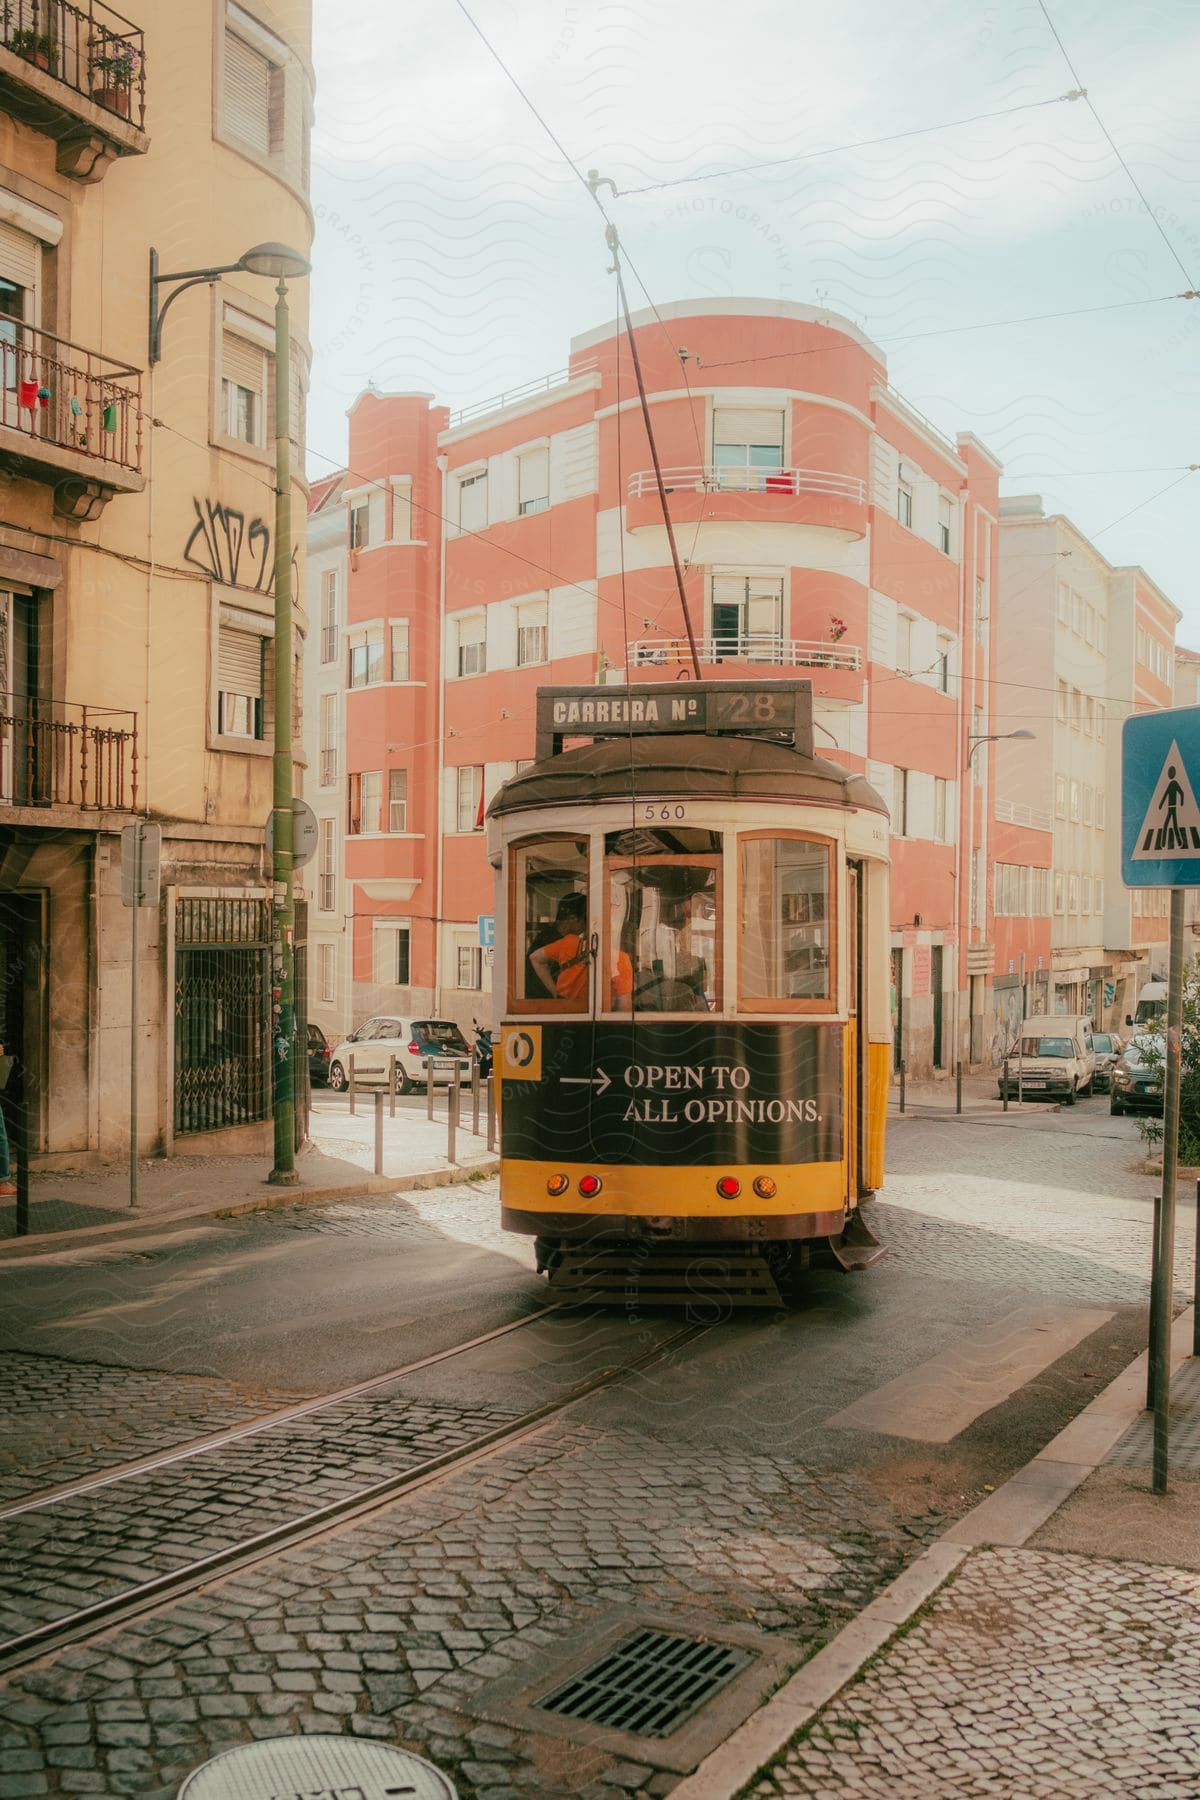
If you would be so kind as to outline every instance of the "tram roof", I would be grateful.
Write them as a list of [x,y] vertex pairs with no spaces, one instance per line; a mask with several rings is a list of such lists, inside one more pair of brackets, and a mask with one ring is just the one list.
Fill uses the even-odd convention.
[[801,754],[789,746],[767,740],[728,736],[661,734],[610,738],[563,751],[537,761],[502,785],[487,811],[493,817],[558,805],[588,805],[612,799],[675,797],[732,801],[771,799],[816,803],[888,813],[884,801],[864,777],[826,759]]

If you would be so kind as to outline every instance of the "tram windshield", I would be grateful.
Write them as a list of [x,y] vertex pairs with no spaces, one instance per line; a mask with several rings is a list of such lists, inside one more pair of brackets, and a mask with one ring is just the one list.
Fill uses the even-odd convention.
[[829,841],[792,835],[745,835],[741,842],[741,988],[745,1003],[762,1008],[781,1004],[808,1007],[833,1001],[832,846]]
[[608,1010],[620,1012],[705,1012],[720,1007],[719,953],[721,922],[718,834],[701,833],[713,854],[668,855],[654,848],[657,834],[647,832],[644,857],[608,856],[609,935],[606,980]]
[[510,895],[511,938],[510,997],[514,1003],[532,1008],[584,1013],[588,1010],[590,933],[587,916],[588,848],[587,839],[549,838],[513,850],[513,883]]

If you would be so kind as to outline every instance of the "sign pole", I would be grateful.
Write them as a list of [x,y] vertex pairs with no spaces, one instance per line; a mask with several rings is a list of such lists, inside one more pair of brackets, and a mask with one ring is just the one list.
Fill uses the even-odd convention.
[[139,820],[132,828],[133,869],[132,874],[131,944],[130,1113],[129,1204],[134,1209],[138,1201],[138,990],[139,928],[143,881],[143,826]]
[[1173,1272],[1181,1065],[1184,889],[1176,886],[1170,891],[1170,941],[1164,1097],[1164,1127],[1161,1196],[1155,1214],[1154,1261],[1151,1296],[1149,1353],[1154,1418],[1153,1437],[1153,1493],[1167,1493],[1169,1448],[1170,1348],[1173,1313]]

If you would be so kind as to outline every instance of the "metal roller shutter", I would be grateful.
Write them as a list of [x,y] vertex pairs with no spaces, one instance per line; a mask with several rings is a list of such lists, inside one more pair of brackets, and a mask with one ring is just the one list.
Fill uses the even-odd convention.
[[24,289],[34,289],[37,284],[39,245],[35,238],[0,220],[0,277]]
[[218,656],[218,680],[220,691],[260,699],[263,695],[263,638],[255,634],[237,630],[222,623],[219,627]]
[[717,408],[714,415],[714,443],[772,445],[782,448],[784,437],[784,416],[782,410],[766,409]]
[[271,112],[272,66],[268,59],[231,31],[226,30],[225,43],[223,111],[226,128],[250,147],[264,155],[271,153]]
[[262,396],[265,387],[264,372],[266,353],[259,346],[226,330],[222,350],[223,378]]

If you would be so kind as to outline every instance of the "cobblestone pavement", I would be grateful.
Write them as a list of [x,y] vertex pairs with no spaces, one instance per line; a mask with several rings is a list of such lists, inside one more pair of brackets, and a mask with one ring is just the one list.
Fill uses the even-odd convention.
[[11,1637],[341,1499],[376,1481],[408,1471],[425,1460],[459,1448],[513,1416],[512,1411],[452,1408],[407,1403],[385,1390],[195,1456],[182,1463],[0,1522],[0,1634]]
[[966,1800],[1001,1795],[1027,1800],[1087,1800],[1109,1795],[1152,1800],[1193,1800],[1200,1791],[1200,1727],[1196,1699],[1200,1678],[1200,1575],[1168,1568],[1012,1549],[975,1552],[917,1623],[824,1710],[814,1724],[748,1792],[754,1800],[851,1794],[864,1800]]
[[480,1718],[480,1698],[497,1678],[519,1671],[552,1684],[562,1637],[589,1619],[608,1626],[621,1609],[701,1609],[714,1622],[749,1623],[795,1642],[797,1663],[942,1527],[936,1516],[899,1524],[889,1506],[849,1477],[806,1474],[788,1458],[741,1457],[715,1462],[709,1453],[640,1444],[636,1463],[625,1440],[592,1428],[550,1429],[331,1541],[283,1555],[249,1579],[234,1580],[88,1648],[68,1651],[0,1688],[0,1800],[44,1794],[132,1795],[167,1800],[190,1768],[229,1745],[282,1731],[343,1729],[407,1742],[445,1765],[469,1795],[559,1794],[611,1800],[622,1791],[667,1792],[674,1778],[552,1733],[532,1740]]
[[113,1465],[159,1452],[192,1438],[219,1432],[297,1400],[297,1394],[248,1389],[226,1381],[68,1362],[57,1357],[0,1353],[0,1504],[10,1504],[28,1494],[79,1479]]

